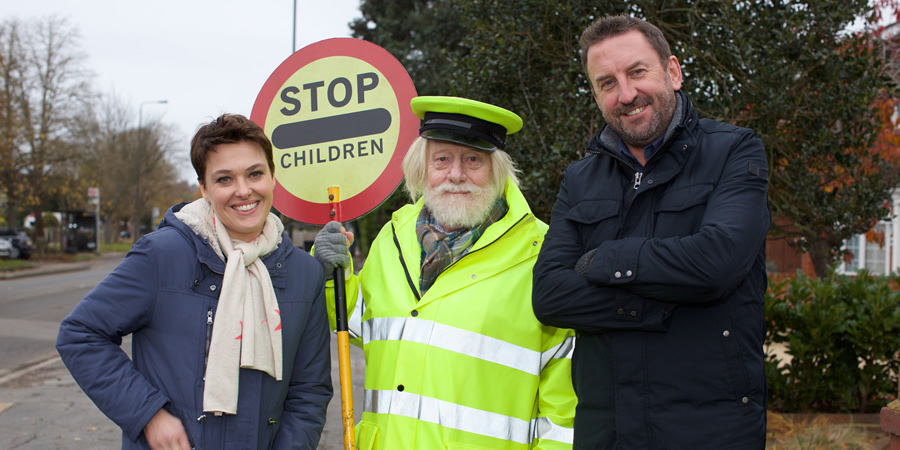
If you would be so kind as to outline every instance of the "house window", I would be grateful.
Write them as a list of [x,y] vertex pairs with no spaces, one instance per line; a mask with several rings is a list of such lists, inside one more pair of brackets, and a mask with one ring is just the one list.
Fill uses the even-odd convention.
[[892,233],[892,228],[888,222],[881,222],[873,229],[878,233],[883,233],[884,237],[883,245],[878,242],[869,242],[865,234],[856,235],[849,239],[845,243],[845,249],[850,252],[852,256],[852,260],[842,263],[838,270],[840,273],[851,274],[855,274],[862,269],[866,269],[870,274],[883,274],[887,275],[890,273],[889,256],[893,238]]

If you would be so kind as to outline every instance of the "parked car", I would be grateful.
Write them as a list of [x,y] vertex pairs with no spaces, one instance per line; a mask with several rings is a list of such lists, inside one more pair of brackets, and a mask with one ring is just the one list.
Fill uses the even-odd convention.
[[32,240],[24,230],[12,228],[0,228],[0,237],[11,242],[12,248],[9,257],[11,259],[29,259],[33,253],[34,249]]
[[11,253],[13,248],[12,244],[10,240],[4,238],[0,238],[0,257],[5,258],[10,258]]

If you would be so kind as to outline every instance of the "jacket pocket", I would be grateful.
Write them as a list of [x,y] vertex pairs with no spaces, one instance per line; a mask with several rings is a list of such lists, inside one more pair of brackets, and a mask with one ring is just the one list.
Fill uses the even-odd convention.
[[579,202],[567,211],[565,215],[566,219],[582,224],[593,224],[617,215],[620,211],[621,201],[610,199],[598,199],[594,200],[584,200]]
[[618,219],[622,205],[621,200],[605,199],[594,199],[580,201],[567,211],[564,217],[569,221],[573,222],[583,240],[585,250],[593,249],[600,245],[603,241],[616,238],[618,231]]
[[679,187],[673,187],[660,194],[656,201],[654,210],[655,216],[654,237],[686,236],[697,231],[703,220],[707,202],[713,190],[713,185],[708,183]]
[[356,430],[357,436],[357,443],[356,447],[360,450],[374,450],[376,447],[377,438],[380,430],[377,424],[365,421],[361,421],[358,425],[358,429]]
[[736,401],[744,405],[749,405],[749,380],[745,366],[743,362],[738,344],[738,338],[735,327],[730,319],[725,319],[715,322],[719,336],[724,358],[727,365],[728,377]]

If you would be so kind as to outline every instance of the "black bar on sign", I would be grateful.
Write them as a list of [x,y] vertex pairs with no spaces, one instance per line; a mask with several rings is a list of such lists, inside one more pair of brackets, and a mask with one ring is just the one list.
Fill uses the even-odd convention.
[[373,110],[362,111],[280,125],[275,128],[272,134],[272,143],[275,148],[284,149],[376,134],[384,132],[391,126],[391,114],[384,108],[371,109]]

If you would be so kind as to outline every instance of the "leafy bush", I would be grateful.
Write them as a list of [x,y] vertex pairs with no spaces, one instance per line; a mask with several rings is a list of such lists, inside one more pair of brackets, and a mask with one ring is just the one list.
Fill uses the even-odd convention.
[[787,357],[783,358],[770,352],[766,362],[770,408],[783,412],[818,412],[865,413],[876,412],[897,396],[897,376],[900,363],[900,276],[872,276],[863,271],[857,276],[838,275],[833,270],[825,277],[816,279],[799,273],[792,278],[777,281],[770,278],[770,287],[766,294],[767,348],[780,344],[784,346]]

